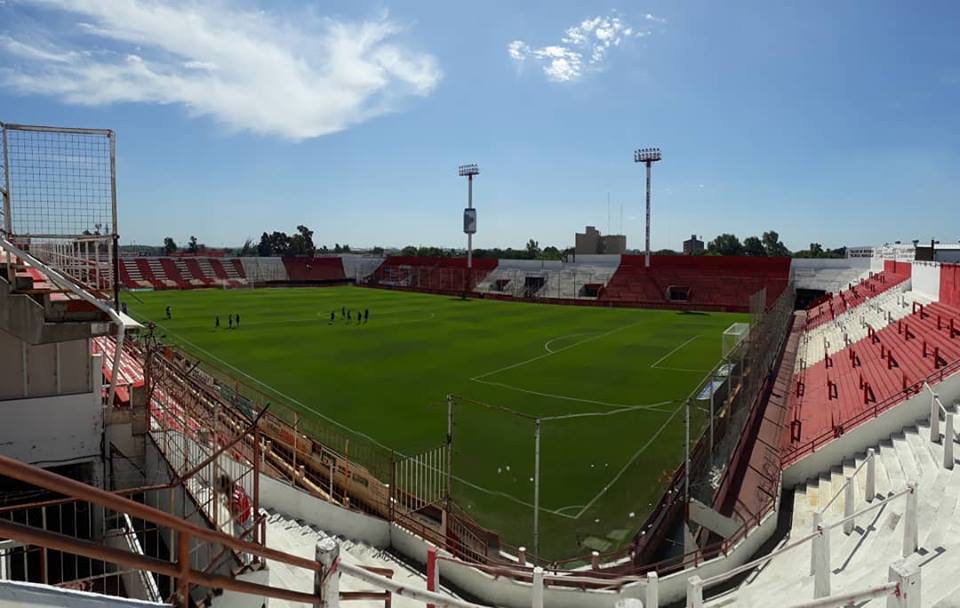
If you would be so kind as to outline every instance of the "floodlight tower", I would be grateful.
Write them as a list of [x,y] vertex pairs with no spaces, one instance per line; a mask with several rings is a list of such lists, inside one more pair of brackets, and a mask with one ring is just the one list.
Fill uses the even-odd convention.
[[650,267],[650,233],[651,213],[650,208],[651,186],[651,171],[652,163],[662,160],[661,152],[659,148],[635,149],[634,158],[635,163],[644,163],[646,166],[646,215],[645,238],[645,267]]
[[463,221],[463,227],[464,233],[468,235],[467,275],[468,277],[467,286],[469,286],[469,278],[472,274],[472,237],[476,230],[477,219],[475,210],[472,203],[472,185],[474,176],[479,175],[479,170],[477,164],[466,164],[458,166],[458,176],[466,176],[468,180],[468,207],[464,210]]

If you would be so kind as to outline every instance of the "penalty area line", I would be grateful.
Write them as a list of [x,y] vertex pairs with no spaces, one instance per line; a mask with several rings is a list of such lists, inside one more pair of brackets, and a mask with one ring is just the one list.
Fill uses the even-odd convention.
[[661,363],[680,350],[693,341],[701,336],[698,334],[685,341],[676,347],[652,364],[651,363],[650,368],[658,368],[659,364]]

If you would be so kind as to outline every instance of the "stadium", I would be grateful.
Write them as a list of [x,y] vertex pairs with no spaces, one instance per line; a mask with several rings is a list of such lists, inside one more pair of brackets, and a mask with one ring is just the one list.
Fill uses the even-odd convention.
[[0,608],[769,608],[960,608],[960,479],[956,417],[960,403],[960,245],[947,236],[956,219],[956,68],[948,63],[960,50],[952,7],[910,12],[881,3],[798,11],[778,4],[671,3],[654,11],[616,3],[594,15],[577,3],[452,5],[395,5],[148,1],[0,3],[0,464]]
[[146,255],[117,247],[113,131],[5,124],[3,276],[4,403],[8,415],[0,467],[4,481],[2,570],[6,593],[21,605],[44,601],[44,589],[59,589],[97,605],[125,605],[126,598],[184,606],[398,601],[453,606],[769,605],[771,594],[789,588],[803,606],[886,598],[895,605],[919,606],[920,592],[949,600],[958,483],[954,471],[954,402],[960,395],[960,269],[949,246],[883,245],[843,258],[803,260],[779,257],[583,254],[553,261],[399,255],[234,256],[223,254]]

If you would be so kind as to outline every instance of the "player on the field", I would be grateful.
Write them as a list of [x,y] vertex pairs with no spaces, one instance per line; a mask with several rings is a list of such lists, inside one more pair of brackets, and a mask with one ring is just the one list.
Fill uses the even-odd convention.
[[357,324],[359,325],[362,321],[362,311],[358,310],[357,313]]
[[369,310],[367,307],[364,312],[364,323],[366,323],[368,321],[369,317]]
[[216,315],[215,318],[215,328],[220,328],[220,319],[219,315]]
[[346,320],[349,322],[351,319],[351,312],[348,308],[346,311]]
[[167,305],[165,311],[166,315],[166,319],[170,320],[171,318],[172,320],[172,310],[171,306]]
[[233,329],[233,316],[234,315],[230,314],[228,316],[228,329]]
[[330,315],[330,319],[329,324],[333,324],[335,321],[335,311],[331,311]]
[[236,327],[239,328],[240,324],[240,315],[236,313],[235,318]]

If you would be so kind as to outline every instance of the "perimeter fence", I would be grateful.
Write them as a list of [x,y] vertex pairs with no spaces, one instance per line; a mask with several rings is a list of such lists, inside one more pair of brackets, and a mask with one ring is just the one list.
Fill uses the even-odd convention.
[[2,230],[13,243],[27,250],[40,260],[65,273],[96,293],[116,299],[118,267],[117,254],[118,244],[114,132],[109,130],[54,127],[0,123],[0,192],[3,196]]

